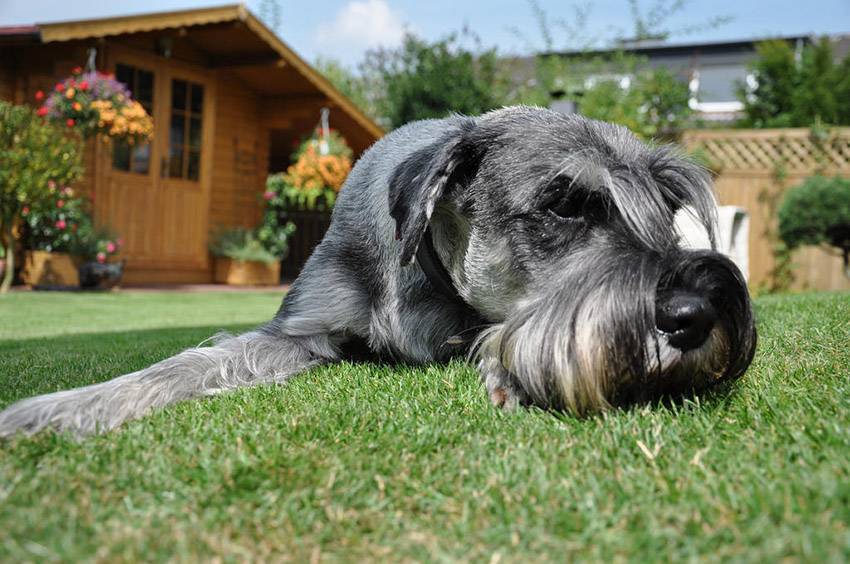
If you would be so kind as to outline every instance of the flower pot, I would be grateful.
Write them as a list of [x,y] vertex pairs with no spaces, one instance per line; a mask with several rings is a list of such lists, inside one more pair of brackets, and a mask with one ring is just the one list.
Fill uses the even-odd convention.
[[78,269],[80,285],[81,288],[93,290],[98,289],[102,290],[111,289],[119,285],[123,275],[124,266],[126,261],[122,260],[121,262],[113,263],[101,263],[94,261],[83,262]]
[[214,278],[215,282],[232,285],[278,285],[280,281],[280,262],[267,263],[256,261],[239,261],[224,257],[216,257]]
[[36,251],[25,251],[23,267],[21,271],[21,278],[24,283],[31,286],[79,286],[79,281],[77,268],[70,255],[63,253],[58,253],[36,250]]

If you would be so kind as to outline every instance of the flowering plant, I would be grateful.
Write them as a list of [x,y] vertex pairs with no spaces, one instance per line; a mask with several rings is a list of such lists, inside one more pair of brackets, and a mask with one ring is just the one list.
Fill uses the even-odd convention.
[[92,222],[88,221],[79,228],[73,250],[73,254],[89,261],[95,261],[102,264],[107,262],[109,258],[119,253],[123,245],[123,240],[119,238],[109,228],[96,228]]
[[85,259],[105,263],[110,256],[118,253],[123,243],[108,230],[96,228],[89,212],[89,201],[76,195],[72,188],[48,181],[49,196],[40,200],[36,203],[24,205],[21,213],[24,229],[24,239],[26,247],[31,250],[42,250],[50,252],[66,252]]
[[352,163],[352,151],[339,133],[331,129],[327,140],[320,140],[318,129],[314,135],[302,142],[292,157],[294,162],[285,173],[269,176],[263,198],[274,208],[280,208],[285,206],[312,209],[329,209],[333,207],[337,195],[351,169]]
[[124,84],[116,80],[113,75],[94,71],[83,72],[79,67],[74,69],[71,76],[55,85],[53,92],[46,94],[42,91],[38,91],[35,96],[38,102],[44,101],[37,114],[77,130],[85,137],[100,133],[132,143],[149,141],[153,134],[153,123],[151,118],[140,104],[132,99],[131,93]]
[[21,212],[21,217],[23,221],[26,247],[31,250],[42,250],[52,252],[70,252],[75,245],[77,234],[81,226],[90,222],[84,199],[76,197],[71,187],[61,186],[51,180],[48,184],[48,196],[35,202],[23,205]]

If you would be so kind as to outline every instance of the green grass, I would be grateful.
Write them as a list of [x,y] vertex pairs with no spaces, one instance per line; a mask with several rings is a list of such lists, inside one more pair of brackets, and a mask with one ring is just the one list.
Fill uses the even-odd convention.
[[[765,297],[757,301],[761,346],[747,378],[734,388],[673,407],[644,407],[581,420],[528,410],[505,414],[490,407],[472,369],[461,363],[419,368],[345,364],[313,370],[284,387],[263,387],[176,406],[107,434],[79,442],[50,434],[0,445],[0,561],[56,560],[273,559],[291,558],[427,560],[624,560],[847,561],[850,548],[850,293]],[[140,368],[199,341],[222,327],[237,331],[272,315],[280,298],[268,295],[157,294],[63,295],[17,294],[0,300],[0,406],[27,395],[90,382]]]

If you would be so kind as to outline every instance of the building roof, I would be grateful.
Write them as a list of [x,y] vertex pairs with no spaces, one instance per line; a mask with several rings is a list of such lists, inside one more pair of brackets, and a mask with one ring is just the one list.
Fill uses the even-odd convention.
[[[553,51],[541,53],[541,55],[551,55],[570,56],[602,54],[623,51],[646,55],[701,51],[722,51],[751,50],[757,44],[763,41],[777,39],[792,42],[802,41],[810,42],[820,36],[814,34],[805,35],[771,36],[743,38],[714,41],[704,41],[673,43],[668,43],[662,39],[653,39],[638,41],[624,41],[610,47],[596,49],[580,50]],[[850,38],[849,34],[834,34],[826,36],[835,44],[843,48]]]
[[[0,44],[47,43],[89,39],[174,29],[198,28],[218,31],[217,37],[214,33],[200,34],[197,39],[198,45],[217,58],[215,66],[219,68],[241,68],[246,82],[262,86],[270,84],[275,69],[282,70],[289,66],[375,138],[383,135],[383,129],[340,92],[320,73],[305,61],[241,3],[216,7],[96,19],[39,24],[31,26],[0,27]],[[221,42],[222,25],[238,23],[248,31],[236,40]]]

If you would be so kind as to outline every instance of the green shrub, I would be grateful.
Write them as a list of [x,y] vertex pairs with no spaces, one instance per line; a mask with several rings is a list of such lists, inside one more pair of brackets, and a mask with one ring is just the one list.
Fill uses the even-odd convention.
[[792,249],[802,245],[828,245],[836,248],[842,253],[846,275],[850,278],[850,180],[838,178],[827,178],[818,176],[809,178],[801,185],[788,191],[778,212],[780,238]]
[[64,186],[70,184],[82,174],[80,141],[76,136],[47,123],[28,107],[15,105],[0,101],[0,244],[6,251],[7,264],[0,291],[5,292],[11,285],[14,267],[14,250],[13,228],[21,221],[24,208],[39,206],[52,196],[50,186]]
[[243,228],[220,229],[213,234],[209,248],[211,253],[216,256],[226,257],[237,261],[255,261],[267,263],[272,263],[278,261],[280,257],[270,251],[256,235],[254,231]]

